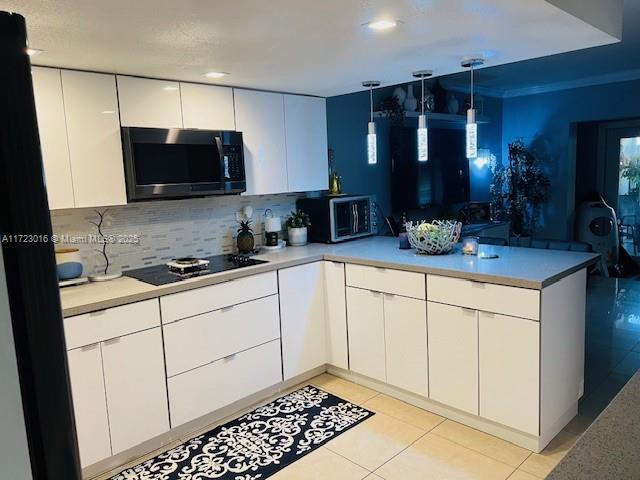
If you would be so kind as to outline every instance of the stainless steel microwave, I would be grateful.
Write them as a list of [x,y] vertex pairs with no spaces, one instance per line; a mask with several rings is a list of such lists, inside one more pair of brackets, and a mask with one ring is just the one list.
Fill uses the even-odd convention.
[[309,214],[311,223],[308,234],[311,242],[333,243],[374,235],[377,230],[375,197],[367,195],[353,195],[351,196],[328,196],[313,198],[303,198],[297,200],[297,208]]
[[128,201],[192,197],[227,194],[238,194],[246,190],[242,132],[232,131],[219,131],[188,129],[170,129],[122,127],[122,136],[127,194]]

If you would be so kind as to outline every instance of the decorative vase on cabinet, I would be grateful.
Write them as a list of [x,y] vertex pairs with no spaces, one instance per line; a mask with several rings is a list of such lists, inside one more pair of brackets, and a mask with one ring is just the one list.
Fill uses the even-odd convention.
[[417,110],[418,102],[413,93],[413,85],[408,85],[408,93],[406,99],[405,98],[404,105],[405,111],[413,111]]

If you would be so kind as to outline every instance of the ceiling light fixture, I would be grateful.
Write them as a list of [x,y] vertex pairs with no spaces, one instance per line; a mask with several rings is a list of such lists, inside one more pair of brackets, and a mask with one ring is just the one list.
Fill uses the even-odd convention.
[[421,70],[419,71],[413,72],[413,76],[421,80],[421,98],[420,102],[421,106],[421,113],[418,118],[417,140],[418,152],[418,162],[424,162],[428,161],[428,135],[427,120],[424,108],[425,101],[424,90],[424,82],[425,78],[431,77],[433,74],[432,70]]
[[474,106],[474,67],[480,66],[484,64],[484,58],[481,56],[473,56],[462,59],[461,66],[465,68],[470,68],[470,107],[467,112],[466,133],[466,156],[468,159],[477,158],[478,154],[478,138],[476,116],[476,112]]
[[396,20],[390,19],[380,19],[380,20],[369,22],[365,24],[370,29],[376,31],[385,31],[390,30],[396,27],[398,23]]
[[213,79],[218,79],[226,76],[230,74],[224,72],[214,71],[210,71],[203,74],[206,78]]
[[367,145],[367,157],[369,166],[377,163],[377,141],[375,123],[373,117],[373,100],[372,91],[374,87],[380,86],[381,81],[366,81],[361,84],[365,87],[369,88],[370,96],[370,120],[368,124]]
[[27,48],[27,53],[29,56],[33,56],[39,54],[43,52],[43,50],[39,49],[31,48]]

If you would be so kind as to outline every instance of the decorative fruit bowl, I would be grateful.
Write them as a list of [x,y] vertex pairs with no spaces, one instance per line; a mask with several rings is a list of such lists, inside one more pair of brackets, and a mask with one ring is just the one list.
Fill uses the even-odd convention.
[[449,253],[460,238],[462,224],[456,221],[442,220],[435,220],[430,223],[425,221],[417,222],[407,222],[406,229],[411,246],[420,254],[439,255]]

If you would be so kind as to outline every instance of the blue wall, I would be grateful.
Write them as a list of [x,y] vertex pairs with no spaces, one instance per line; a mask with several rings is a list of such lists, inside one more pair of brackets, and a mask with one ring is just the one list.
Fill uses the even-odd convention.
[[[350,94],[327,98],[328,143],[330,148],[334,150],[335,167],[343,179],[343,190],[347,193],[358,193],[375,194],[383,211],[387,215],[391,213],[389,120],[382,118],[376,119],[378,143],[378,165],[368,165],[366,147],[367,122],[369,121],[369,92],[358,92]],[[490,123],[479,125],[479,148],[488,148],[499,158],[501,154],[502,139],[501,135],[502,125],[502,99],[484,97],[484,115],[490,119]],[[480,169],[472,163],[470,163],[471,200],[488,200],[490,177],[488,166]],[[381,99],[388,97],[397,86],[392,86],[374,90],[374,106],[378,105]],[[457,94],[461,101],[465,94]]]
[[571,137],[571,126],[574,122],[613,120],[640,116],[640,80],[579,88],[547,93],[510,98],[505,98],[503,102],[502,135],[502,158],[507,160],[508,144],[517,138],[522,138],[537,154],[544,161],[552,183],[551,198],[543,213],[543,223],[539,236],[555,238],[571,238],[573,233],[572,214],[574,210],[575,174],[576,168]]
[[[360,92],[351,94],[327,98],[328,145],[334,151],[335,167],[337,171],[343,178],[342,185],[344,193],[371,194],[376,194],[378,203],[387,216],[390,212],[391,198],[389,173],[390,165],[389,120],[383,119],[376,119],[376,125],[378,156],[378,162],[375,166],[367,164],[367,147],[366,143],[367,125],[370,117],[369,92]],[[385,92],[375,91],[374,96],[374,106],[378,103],[380,98],[387,96]]]

